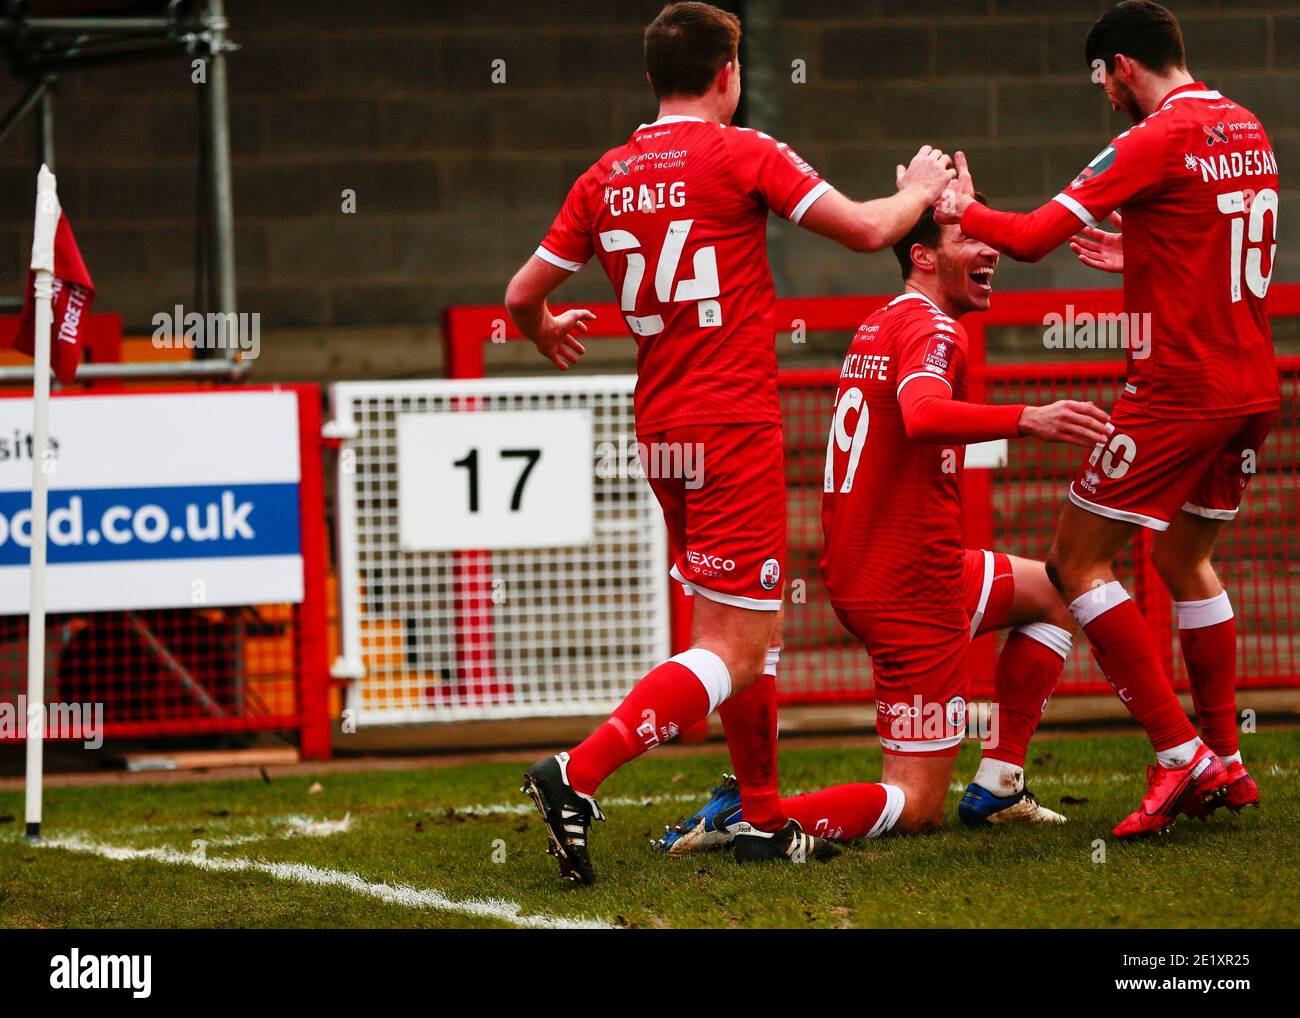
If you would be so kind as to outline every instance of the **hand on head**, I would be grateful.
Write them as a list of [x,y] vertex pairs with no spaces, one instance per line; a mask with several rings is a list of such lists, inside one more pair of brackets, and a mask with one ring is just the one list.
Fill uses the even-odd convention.
[[937,199],[948,185],[956,178],[957,174],[953,167],[951,158],[940,150],[926,145],[920,148],[906,168],[900,164],[896,168],[896,183],[899,190],[911,187],[918,187],[926,191],[931,201]]
[[955,156],[955,177],[945,188],[943,192],[934,203],[935,221],[941,225],[958,225],[964,212],[974,199],[975,189],[967,160],[964,152],[958,151]]

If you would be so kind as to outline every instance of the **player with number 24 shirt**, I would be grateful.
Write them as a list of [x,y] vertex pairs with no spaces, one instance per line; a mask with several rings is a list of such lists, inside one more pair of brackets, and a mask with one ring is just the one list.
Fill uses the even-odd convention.
[[719,711],[749,822],[734,846],[738,860],[827,858],[834,850],[807,834],[782,810],[777,778],[776,679],[786,548],[786,501],[775,347],[774,288],[766,256],[766,222],[770,212],[858,251],[880,250],[903,236],[955,175],[950,158],[926,145],[895,177],[896,194],[869,202],[853,202],[835,190],[790,148],[762,132],[730,124],[740,97],[739,19],[705,3],[677,3],[666,7],[645,32],[646,69],[659,102],[659,116],[595,162],[574,184],[549,233],[507,289],[507,306],[517,326],[561,370],[578,361],[589,311],[577,309],[553,315],[545,303],[549,294],[594,256],[612,282],[620,311],[638,346],[635,418],[641,448],[688,448],[702,452],[703,477],[665,476],[648,461],[647,477],[664,513],[674,562],[671,573],[693,597],[691,647],[645,674],[607,721],[573,751],[540,761],[526,773],[524,786],[547,824],[551,851],[566,876],[586,884],[595,878],[586,843],[598,785],[616,768]]

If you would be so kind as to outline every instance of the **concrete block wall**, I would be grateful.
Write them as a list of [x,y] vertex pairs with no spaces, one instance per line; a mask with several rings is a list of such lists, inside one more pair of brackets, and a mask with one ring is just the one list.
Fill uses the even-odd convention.
[[[262,378],[392,377],[440,372],[439,317],[445,304],[499,301],[509,274],[543,235],[570,182],[598,155],[655,114],[640,55],[641,28],[660,8],[658,0],[568,0],[561,4],[480,0],[470,4],[423,0],[321,0],[310,5],[230,0],[231,37],[243,48],[229,60],[241,309],[263,315]],[[1083,34],[1106,4],[1089,0],[749,0],[752,24],[745,58],[755,69],[750,122],[787,140],[841,190],[860,198],[890,190],[894,165],[924,142],[967,149],[979,184],[1001,207],[1032,208],[1065,183],[1124,125],[1090,85],[1082,57]],[[193,301],[196,97],[186,60],[72,74],[61,83],[55,106],[60,189],[100,291],[100,308],[123,311],[130,329],[146,332],[154,312]],[[1300,136],[1295,100],[1300,82],[1300,3],[1180,0],[1172,5],[1184,24],[1193,71],[1254,109],[1268,126],[1283,171],[1283,210],[1299,197]],[[776,222],[769,243],[782,294],[854,293],[894,289],[898,273],[891,255],[856,256]],[[2,290],[17,290],[30,243],[33,145],[26,126],[0,148],[0,277]],[[1060,251],[1036,266],[1010,266],[998,277],[1001,287],[1097,285],[1107,282]],[[1300,218],[1282,212],[1278,280],[1300,279]],[[609,284],[593,264],[565,287],[566,299],[609,299]],[[529,366],[528,351],[511,351],[503,365]],[[806,83],[789,80],[794,60],[805,61]],[[342,212],[344,189],[356,192],[356,214]],[[16,81],[0,91],[3,100],[20,91]]]

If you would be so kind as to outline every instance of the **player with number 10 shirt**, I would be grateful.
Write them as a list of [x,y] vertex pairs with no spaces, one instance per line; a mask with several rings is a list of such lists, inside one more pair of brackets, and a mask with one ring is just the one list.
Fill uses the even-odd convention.
[[[1265,303],[1277,249],[1278,167],[1266,130],[1254,113],[1189,74],[1181,30],[1171,12],[1152,0],[1124,0],[1096,21],[1085,42],[1085,57],[1113,109],[1127,113],[1135,125],[1115,138],[1068,186],[1038,210],[1024,215],[994,211],[950,190],[938,206],[937,218],[1017,258],[1035,261],[1079,231],[1072,246],[1085,264],[1123,271],[1126,318],[1150,324],[1143,344],[1129,343],[1125,386],[1111,414],[1115,432],[1078,467],[1048,560],[1049,570],[1120,698],[1147,733],[1157,754],[1141,808],[1115,826],[1117,837],[1162,832],[1181,813],[1204,815],[1223,803],[1235,808],[1258,802],[1258,791],[1241,760],[1235,722],[1236,629],[1233,609],[1211,563],[1215,543],[1237,511],[1280,407],[1278,375]],[[1110,567],[1137,527],[1154,531],[1152,559],[1176,603],[1181,646],[1201,730],[1194,729],[1175,697],[1152,634]],[[1122,210],[1122,242],[1097,227]]]

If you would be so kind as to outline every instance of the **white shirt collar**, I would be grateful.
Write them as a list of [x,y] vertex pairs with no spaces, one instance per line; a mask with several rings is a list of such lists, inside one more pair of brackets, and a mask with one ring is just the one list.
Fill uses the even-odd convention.
[[705,122],[702,118],[690,116],[678,115],[667,115],[650,124],[642,124],[636,129],[639,131],[652,127],[662,126],[668,124],[686,122]]
[[1167,97],[1165,105],[1176,100],[1190,98],[1194,99],[1215,100],[1224,98],[1221,93],[1215,90],[1191,90],[1189,91],[1175,92]]
[[918,299],[923,301],[930,305],[934,310],[942,314],[944,314],[933,301],[925,295],[915,291],[908,291],[890,301],[888,306],[892,306],[902,301],[912,299]]

